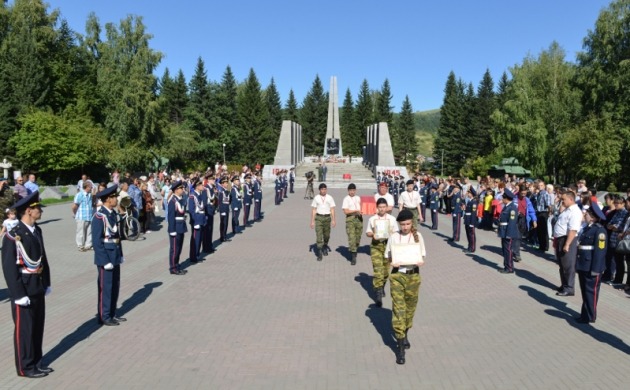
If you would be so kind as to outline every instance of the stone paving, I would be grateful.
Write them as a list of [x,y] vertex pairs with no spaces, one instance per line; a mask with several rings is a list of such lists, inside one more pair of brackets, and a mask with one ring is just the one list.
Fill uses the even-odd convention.
[[[74,247],[74,223],[68,204],[47,207],[41,220],[52,270],[53,292],[48,299],[44,359],[55,371],[46,378],[33,380],[15,376],[12,341],[13,327],[4,279],[0,284],[0,389],[419,389],[571,389],[624,388],[630,379],[630,299],[621,291],[602,285],[597,324],[578,325],[571,319],[579,313],[581,297],[558,298],[553,291],[559,280],[557,267],[551,256],[543,257],[525,250],[514,276],[496,273],[501,261],[499,241],[493,232],[479,232],[477,253],[467,256],[461,251],[466,241],[450,244],[451,227],[449,218],[441,215],[439,231],[421,228],[428,250],[427,264],[423,267],[419,306],[410,336],[411,345],[405,366],[395,364],[389,291],[381,309],[372,304],[369,240],[364,236],[356,267],[349,264],[343,217],[339,217],[330,242],[333,252],[318,263],[311,250],[316,236],[309,226],[310,201],[304,199],[301,187],[279,206],[272,205],[273,190],[265,188],[264,219],[206,257],[203,263],[189,266],[187,276],[172,276],[167,273],[167,237],[164,227],[138,242],[123,242],[126,261],[123,266],[119,313],[129,320],[118,327],[99,327],[96,323],[96,274],[92,252],[80,253]],[[330,190],[340,208],[345,190]]]

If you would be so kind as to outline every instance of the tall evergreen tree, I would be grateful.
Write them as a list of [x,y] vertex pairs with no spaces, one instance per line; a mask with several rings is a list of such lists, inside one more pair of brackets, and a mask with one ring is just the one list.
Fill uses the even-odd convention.
[[299,110],[296,98],[292,89],[289,92],[289,96],[287,100],[285,108],[283,112],[283,120],[289,120],[295,122],[299,122]]
[[475,108],[472,118],[471,118],[474,131],[471,136],[477,141],[473,146],[475,148],[473,156],[486,156],[492,152],[492,137],[493,123],[490,117],[497,107],[497,103],[494,91],[494,82],[488,69],[487,69],[478,87]]
[[254,164],[258,162],[266,164],[272,161],[278,139],[274,137],[273,129],[270,126],[270,122],[268,108],[263,95],[260,84],[253,69],[250,69],[249,75],[237,97],[237,114],[240,130],[238,162]]
[[[208,140],[211,136],[210,126],[211,108],[211,103],[210,99],[207,75],[205,68],[205,64],[202,58],[198,57],[194,73],[189,84],[189,103],[186,115],[190,128],[198,132],[202,140]],[[202,153],[206,153],[207,145],[203,145]]]
[[393,116],[393,106],[391,106],[391,102],[393,98],[391,93],[390,84],[386,78],[377,97],[376,104],[376,109],[375,116],[376,122],[387,122],[390,126],[394,126]]
[[394,151],[394,153],[398,158],[399,163],[406,164],[415,162],[415,157],[417,153],[418,145],[415,132],[414,116],[412,106],[408,96],[405,96],[396,125],[396,132],[399,138],[396,144],[399,149]]
[[465,112],[463,102],[464,98],[463,83],[457,81],[454,73],[452,70],[448,76],[445,88],[445,96],[440,111],[440,122],[434,146],[434,156],[437,161],[443,162],[443,169],[446,174],[457,174],[465,162],[462,157],[462,153],[459,142],[464,133],[463,125]]
[[[281,99],[276,87],[274,79],[272,77],[270,84],[266,89],[264,95],[269,118],[269,126],[272,131],[272,138],[276,138],[276,145],[279,138],[282,125],[282,112]],[[275,153],[275,147],[274,150]]]
[[344,101],[340,111],[340,129],[342,146],[344,154],[358,156],[362,156],[362,146],[366,140],[361,137],[361,130],[356,121],[356,116],[353,99],[350,89],[346,90]]
[[366,139],[368,127],[376,122],[374,110],[374,105],[368,82],[365,78],[361,85],[357,101],[355,113],[355,117],[361,133],[361,139]]
[[217,87],[214,107],[214,111],[212,117],[212,128],[215,136],[210,139],[215,140],[215,144],[212,150],[212,159],[217,161],[222,160],[222,144],[225,144],[226,155],[231,156],[236,156],[238,152],[239,144],[238,146],[239,135],[237,115],[237,93],[238,85],[230,66],[227,66],[223,74],[221,81]]
[[302,126],[302,136],[305,153],[307,155],[321,155],[324,149],[327,124],[328,98],[324,91],[320,78],[317,74],[310,90],[307,94],[303,102],[300,112],[300,122]]

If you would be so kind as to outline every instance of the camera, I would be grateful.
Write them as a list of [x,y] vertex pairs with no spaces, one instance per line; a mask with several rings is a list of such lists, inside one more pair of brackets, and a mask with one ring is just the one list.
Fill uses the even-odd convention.
[[314,172],[313,171],[309,171],[305,173],[305,177],[308,179],[314,176]]

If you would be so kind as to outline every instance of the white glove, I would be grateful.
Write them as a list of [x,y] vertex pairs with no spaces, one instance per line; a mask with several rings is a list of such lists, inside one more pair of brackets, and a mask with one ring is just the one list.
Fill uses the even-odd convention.
[[199,228],[200,230],[200,225],[194,225],[194,229],[198,230]]
[[175,232],[173,232],[168,234],[171,236],[175,236],[178,234]]
[[235,208],[232,210],[237,211],[239,210],[239,208]]
[[106,270],[113,270],[114,268],[113,264],[111,263],[109,263],[105,265],[104,268]]
[[52,291],[52,289],[49,285],[46,289],[45,294],[45,296],[51,295],[50,294]]
[[30,300],[28,296],[25,296],[15,301],[15,304],[21,306],[26,307],[30,305]]
[[220,213],[221,216],[225,216],[227,214],[225,213]]
[[124,257],[125,256],[121,257],[121,261],[120,262],[121,264],[124,263],[125,259]]

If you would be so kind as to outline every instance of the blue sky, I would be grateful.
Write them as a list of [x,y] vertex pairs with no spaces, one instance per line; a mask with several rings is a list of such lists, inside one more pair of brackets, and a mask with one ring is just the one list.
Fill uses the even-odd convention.
[[149,33],[154,35],[150,46],[166,55],[156,73],[160,77],[167,66],[173,76],[181,68],[189,81],[199,56],[203,57],[210,80],[219,80],[229,64],[238,80],[244,80],[252,67],[264,89],[273,76],[284,106],[291,88],[300,104],[318,74],[327,91],[331,75],[337,76],[340,104],[349,88],[355,100],[363,79],[367,80],[371,89],[380,89],[384,80],[389,78],[396,112],[407,94],[415,111],[439,108],[442,103],[444,85],[451,69],[458,78],[477,86],[487,68],[496,83],[502,74],[529,54],[536,56],[555,40],[566,52],[566,59],[573,62],[589,29],[593,29],[600,10],[608,6],[609,0],[447,0],[441,1],[305,0],[223,0],[181,0],[168,2],[160,0],[48,0],[49,7],[57,8],[75,31],[83,34],[88,14],[93,11],[102,23],[117,23],[129,14],[142,16]]

